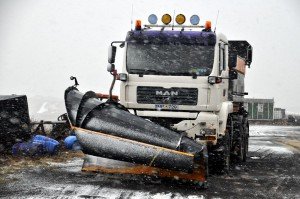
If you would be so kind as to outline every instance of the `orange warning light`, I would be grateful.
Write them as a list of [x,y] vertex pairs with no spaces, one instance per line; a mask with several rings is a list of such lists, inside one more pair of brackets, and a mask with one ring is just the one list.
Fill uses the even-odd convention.
[[205,26],[205,28],[206,30],[211,29],[211,21],[206,21]]
[[141,20],[136,20],[135,27],[136,30],[141,30]]

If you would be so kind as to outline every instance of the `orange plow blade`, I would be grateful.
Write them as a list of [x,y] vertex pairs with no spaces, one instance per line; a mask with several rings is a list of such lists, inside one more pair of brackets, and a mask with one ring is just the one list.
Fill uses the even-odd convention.
[[162,178],[166,178],[178,180],[183,180],[201,185],[205,185],[207,180],[207,172],[206,163],[200,164],[198,168],[196,168],[190,173],[180,171],[176,171],[167,169],[164,169],[142,165],[121,161],[104,158],[90,155],[86,155],[84,161],[82,168],[82,171],[87,172],[93,172],[111,174],[125,174],[132,175],[153,176]]

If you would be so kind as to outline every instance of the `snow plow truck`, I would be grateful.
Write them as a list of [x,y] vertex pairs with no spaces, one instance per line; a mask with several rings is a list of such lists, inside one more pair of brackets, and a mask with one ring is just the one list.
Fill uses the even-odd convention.
[[[107,71],[114,77],[108,94],[97,93],[90,91],[84,94],[80,92],[76,87],[78,83],[68,88],[65,92],[65,101],[69,121],[79,141],[86,156],[82,170],[118,174],[137,174],[179,179],[192,182],[199,186],[206,186],[208,168],[212,166],[223,172],[228,172],[233,156],[240,161],[246,161],[248,148],[249,128],[247,113],[243,105],[243,98],[247,94],[244,90],[244,80],[246,72],[246,66],[250,66],[252,59],[252,47],[247,41],[239,40],[228,40],[225,35],[211,30],[211,21],[206,21],[204,25],[199,25],[200,19],[197,15],[190,16],[190,25],[184,25],[186,18],[183,14],[178,14],[174,19],[168,14],[164,14],[159,23],[156,15],[152,14],[148,18],[149,24],[142,26],[141,20],[137,20],[133,29],[128,32],[125,41],[113,41],[109,47]],[[125,54],[121,74],[115,69],[115,59],[117,47],[124,48]],[[120,96],[116,96],[111,93],[117,80],[121,81]]]

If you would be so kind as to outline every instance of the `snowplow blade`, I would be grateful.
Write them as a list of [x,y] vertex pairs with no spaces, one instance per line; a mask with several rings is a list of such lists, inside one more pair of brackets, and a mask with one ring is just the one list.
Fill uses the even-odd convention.
[[110,135],[104,133],[86,130],[84,129],[74,128],[75,133],[82,147],[85,154],[88,154],[118,160],[140,164],[161,168],[177,170],[181,171],[190,172],[193,170],[194,162],[194,155],[178,151],[156,146],[143,143]]
[[201,170],[202,176],[205,176],[207,164],[207,153],[206,146],[200,144],[182,134],[175,132],[132,114],[125,109],[122,105],[109,100],[105,102],[101,101],[94,92],[90,91],[85,94],[80,93],[75,87],[69,87],[65,92],[65,101],[69,121],[81,145],[85,154],[111,159],[134,164],[138,166],[131,167],[127,172],[135,170],[147,174],[147,171],[157,173],[163,173],[160,171],[168,171],[168,175],[172,175],[177,172],[178,173],[192,174]]

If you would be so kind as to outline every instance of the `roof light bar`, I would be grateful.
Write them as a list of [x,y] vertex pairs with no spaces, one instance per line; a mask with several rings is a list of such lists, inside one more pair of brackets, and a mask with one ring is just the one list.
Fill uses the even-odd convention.
[[[205,30],[209,31],[211,28],[211,21],[206,21],[205,25],[199,25],[200,21],[200,17],[199,16],[195,14],[190,17],[190,24],[192,25],[182,25],[185,23],[186,19],[185,15],[181,14],[178,14],[175,19],[177,25],[171,24],[172,19],[171,15],[166,13],[162,16],[161,20],[163,24],[164,25],[157,24],[158,20],[158,19],[157,15],[153,14],[151,14],[148,16],[148,20],[149,24],[148,25],[144,25],[145,28],[160,27],[163,29],[166,27],[170,27],[175,28],[173,27],[188,28],[205,28]],[[141,22],[137,22],[136,25],[136,29],[139,30],[140,30],[141,24]]]
[[204,28],[204,26],[202,25],[196,25],[198,26],[194,25],[160,25],[156,24],[152,25],[153,24],[146,24],[148,25],[143,25],[147,28],[159,28],[157,27],[166,28]]

